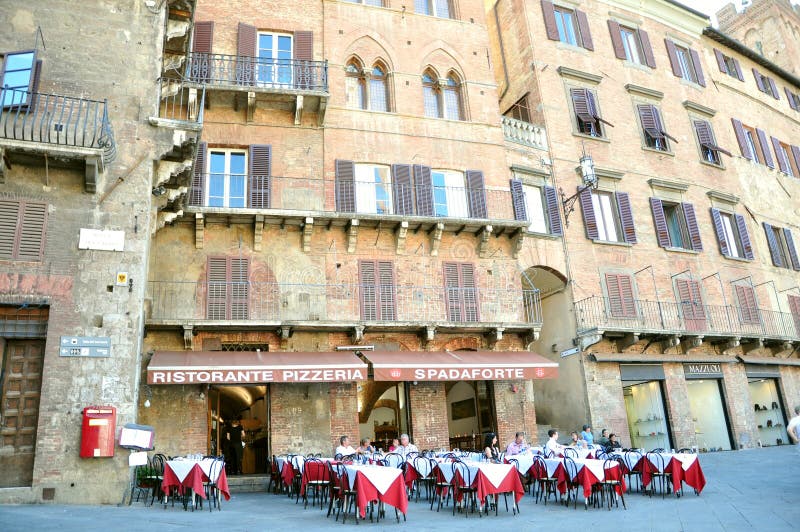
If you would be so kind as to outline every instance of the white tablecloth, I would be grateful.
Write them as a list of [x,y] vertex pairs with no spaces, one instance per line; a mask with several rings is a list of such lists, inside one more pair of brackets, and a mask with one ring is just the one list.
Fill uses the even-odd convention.
[[563,460],[558,458],[545,458],[544,460],[546,468],[548,478],[553,478],[555,472],[559,465],[563,464]]
[[[462,461],[458,467],[466,468],[469,472],[470,479],[474,481],[479,471],[485,475],[491,484],[498,488],[499,486],[514,466],[511,464],[496,464],[484,462],[480,462]],[[447,482],[451,482],[453,477],[453,463],[445,462],[438,465],[443,477]]]
[[397,468],[369,465],[346,465],[345,467],[347,472],[350,488],[353,489],[356,476],[359,472],[367,478],[381,494],[385,494],[395,480],[402,475],[402,470]]
[[[166,462],[180,482],[183,482],[186,477],[195,465],[199,464],[200,467],[205,474],[210,478],[210,470],[214,460],[212,459],[193,460],[187,459],[174,459]],[[211,481],[217,481],[214,477]],[[219,475],[219,471],[217,471],[217,476]]]
[[533,464],[534,456],[531,454],[526,453],[509,457],[507,457],[507,460],[516,460],[518,465],[518,471],[523,474],[525,474],[529,471]]
[[418,458],[407,460],[408,467],[413,467],[423,479],[429,475],[433,468],[429,459],[421,457]]
[[[583,467],[588,468],[591,473],[600,481],[605,480],[604,460],[588,459],[573,459],[577,467],[577,472],[580,472]],[[618,463],[612,463],[610,468],[618,467]]]

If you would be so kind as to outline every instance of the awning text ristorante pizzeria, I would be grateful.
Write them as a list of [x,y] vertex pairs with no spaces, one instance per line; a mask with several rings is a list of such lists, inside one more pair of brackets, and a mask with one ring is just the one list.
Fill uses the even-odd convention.
[[366,371],[362,369],[288,369],[274,370],[268,369],[214,370],[188,369],[178,370],[170,370],[148,369],[148,384],[189,384],[198,383],[221,384],[280,382],[345,382],[366,380]]

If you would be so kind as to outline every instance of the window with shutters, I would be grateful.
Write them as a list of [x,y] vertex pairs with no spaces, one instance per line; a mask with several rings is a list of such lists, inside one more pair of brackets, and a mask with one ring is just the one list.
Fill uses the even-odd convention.
[[634,295],[634,289],[635,283],[633,277],[627,274],[613,273],[606,273],[605,276],[606,293],[608,297],[608,308],[611,315],[616,318],[633,318],[637,317],[637,307]]
[[780,98],[774,79],[761,73],[758,69],[754,68],[752,69],[757,88],[760,91],[771,96],[776,99]]
[[681,313],[684,320],[686,329],[690,331],[701,331],[706,329],[706,311],[699,281],[689,279],[679,278],[675,280],[676,295]]
[[543,192],[541,187],[530,185],[523,185],[524,201],[526,218],[530,223],[527,231],[544,234],[548,233],[548,228],[546,211],[543,199]]
[[598,233],[598,240],[610,242],[619,242],[623,240],[621,236],[620,225],[615,198],[613,192],[599,191],[591,191],[592,201]]
[[624,192],[615,192],[585,188],[579,191],[579,199],[587,237],[594,241],[636,244],[637,240],[630,201],[628,194]]
[[714,133],[711,124],[706,120],[693,120],[693,124],[701,155],[702,161],[712,164],[722,166],[721,153],[732,157],[731,153],[717,145]]
[[771,153],[766,133],[763,130],[743,124],[738,119],[732,118],[732,122],[737,140],[743,157],[755,162],[774,168],[775,166]]
[[360,213],[387,214],[392,214],[392,186],[389,167],[384,165],[362,164],[355,164],[355,187],[356,211]]
[[685,218],[681,209],[681,205],[677,204],[663,202],[664,214],[670,239],[671,247],[691,249]]
[[761,149],[760,143],[756,140],[757,136],[755,130],[752,128],[745,126],[744,131],[746,142],[749,149],[755,161],[763,164],[764,158],[763,153]]
[[739,318],[741,323],[746,324],[760,324],[760,317],[754,287],[747,285],[743,285],[735,284],[734,288],[738,305]]
[[752,260],[753,257],[749,237],[743,216],[711,208],[712,219],[719,243],[721,252],[726,257]]
[[699,81],[696,69],[697,69],[699,65],[695,65],[689,49],[679,45],[675,45],[675,49],[682,78],[688,81],[695,83]]
[[463,263],[447,262],[443,264],[446,305],[447,311],[447,320],[453,322],[479,322],[479,295],[474,265],[470,263]]
[[435,216],[450,217],[463,217],[465,218],[469,216],[467,192],[465,184],[464,174],[460,172],[448,170],[437,170],[435,169],[431,171],[431,177],[433,188],[433,207]]
[[206,318],[210,320],[246,320],[249,316],[249,259],[228,257],[207,257],[207,295]]
[[667,133],[659,110],[655,105],[649,104],[638,104],[637,108],[643,132],[645,147],[665,152],[670,151],[668,139],[677,143],[676,139]]
[[268,86],[292,86],[294,69],[292,64],[293,52],[293,36],[289,34],[259,32],[257,42],[257,56],[259,60],[257,70],[257,79],[259,83]]
[[575,12],[571,9],[560,6],[554,6],[554,13],[555,21],[558,32],[559,41],[576,46],[581,46],[580,33],[576,30],[577,22]]
[[35,50],[26,51],[10,52],[0,55],[2,59],[2,70],[0,70],[0,89],[2,96],[0,106],[5,107],[27,105],[30,101],[30,92],[36,92],[37,62]]
[[0,259],[28,261],[39,261],[43,259],[47,217],[47,204],[43,203],[24,201],[0,199]]
[[645,62],[638,30],[636,29],[624,26],[619,26],[621,42],[624,50],[625,59],[633,63],[644,66]]
[[721,52],[720,50],[714,48],[714,53],[716,58],[718,67],[721,72],[729,76],[743,81],[742,71],[738,60]]
[[452,0],[414,0],[415,12],[419,14],[434,16],[441,18],[454,18],[453,14],[454,12]]
[[347,64],[345,68],[345,89],[346,107],[356,109],[367,109],[366,83],[366,78],[361,63],[355,59],[351,59]]
[[781,141],[774,137],[772,137],[772,141],[779,168],[785,174],[795,177],[800,177],[800,170],[797,165],[799,163],[795,159],[791,146]]
[[778,227],[764,222],[763,224],[773,264],[775,266],[789,269],[800,270],[800,262],[791,230],[787,228]]
[[438,79],[435,73],[430,70],[426,70],[423,74],[422,79],[425,115],[426,117],[437,118],[441,117],[441,105],[439,95]]
[[509,108],[504,114],[504,116],[530,123],[531,121],[529,104],[528,103],[528,95],[526,94]]
[[575,119],[575,124],[579,133],[599,138],[605,136],[604,129],[604,125],[614,126],[602,118],[600,112],[598,104],[596,91],[585,88],[570,88],[570,98]]
[[248,174],[247,169],[247,155],[245,151],[236,150],[208,149],[208,171],[205,186],[206,196],[204,204],[210,207],[218,207],[241,208],[246,207],[246,198]]
[[376,63],[373,67],[370,75],[369,84],[369,99],[368,106],[370,110],[386,112],[389,111],[388,89],[387,78],[387,68],[381,63]]
[[367,321],[396,321],[396,294],[393,262],[389,261],[367,260],[360,260],[359,265],[359,280],[361,315],[361,319]]
[[787,100],[791,108],[797,111],[800,111],[800,94],[793,92],[786,87],[783,88],[787,97]]

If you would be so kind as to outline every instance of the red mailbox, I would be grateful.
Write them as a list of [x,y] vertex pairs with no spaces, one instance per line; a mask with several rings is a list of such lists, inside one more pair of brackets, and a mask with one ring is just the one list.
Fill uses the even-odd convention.
[[114,406],[91,406],[83,409],[80,456],[84,458],[109,457],[114,457],[116,410]]

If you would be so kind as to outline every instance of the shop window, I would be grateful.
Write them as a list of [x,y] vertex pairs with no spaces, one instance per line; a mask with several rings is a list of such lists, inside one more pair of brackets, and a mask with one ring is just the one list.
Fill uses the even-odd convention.
[[396,299],[394,269],[392,261],[384,261],[362,260],[359,264],[359,282],[361,313],[361,319],[368,321],[394,321],[396,317]]
[[772,260],[774,266],[796,270],[800,270],[800,262],[794,242],[791,230],[787,228],[782,228],[763,222],[767,240]]
[[679,45],[666,38],[665,42],[673,73],[675,76],[700,85],[705,87],[705,82],[699,55],[696,50],[683,46]]
[[720,251],[725,257],[753,260],[754,257],[749,235],[744,217],[742,215],[721,211],[715,208],[711,208],[711,215],[719,245]]
[[47,220],[48,207],[46,203],[0,199],[0,259],[28,261],[39,261],[43,258]]
[[640,382],[623,380],[622,384],[627,418],[630,429],[631,447],[648,450],[656,448],[668,449],[671,447],[665,406],[664,394],[661,381]]
[[362,164],[355,164],[355,189],[356,213],[391,214],[392,210],[392,191],[389,167],[384,165]]
[[717,61],[718,67],[721,72],[739,80],[742,81],[744,80],[739,62],[738,60],[730,56],[724,54],[719,50],[714,48],[714,53]]
[[637,305],[634,296],[634,281],[631,275],[625,274],[607,273],[605,276],[606,288],[608,296],[608,306],[611,316],[618,318],[633,318],[637,317]]
[[206,319],[213,320],[246,320],[249,316],[249,259],[226,257],[207,257],[207,302]]
[[773,378],[764,378],[752,377],[748,379],[749,393],[755,415],[759,438],[758,443],[762,446],[778,445],[790,443],[786,430],[786,421],[777,379]]
[[608,20],[608,25],[612,42],[613,49],[616,57],[638,65],[645,65],[654,69],[656,65],[651,44],[649,38],[648,33],[640,28],[636,28],[619,24],[618,22],[612,20]]
[[738,303],[740,322],[744,324],[760,324],[760,317],[754,287],[745,285],[734,285],[736,296]]
[[644,137],[644,143],[646,147],[664,152],[671,151],[667,139],[677,143],[676,139],[667,133],[660,113],[657,107],[651,104],[638,104],[637,108]]
[[658,242],[660,246],[666,248],[675,248],[699,251],[703,249],[701,239],[693,205],[689,203],[678,203],[663,201],[657,198],[650,198]]
[[752,67],[752,70],[758,90],[771,96],[776,99],[780,99],[780,97],[774,79],[761,73],[758,69]]
[[722,165],[721,154],[732,157],[731,153],[717,145],[715,137],[710,122],[703,120],[694,120],[693,124],[700,149],[702,161],[717,165]]
[[712,378],[686,380],[690,409],[693,420],[698,446],[701,451],[731,450],[732,446],[726,411],[722,400],[721,379]]
[[479,322],[479,305],[477,285],[474,265],[470,263],[445,262],[443,266],[444,272],[444,282],[446,295],[447,319],[451,322]]

